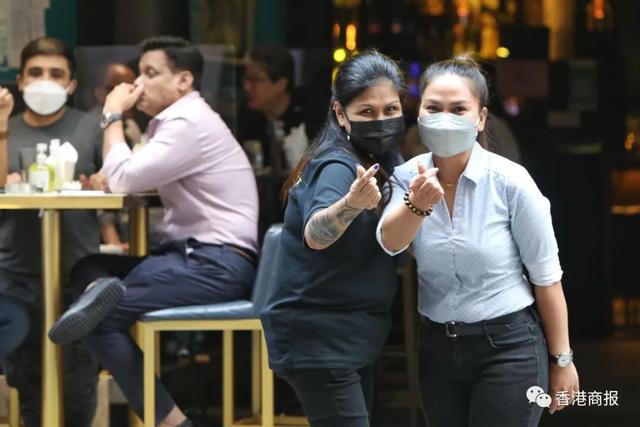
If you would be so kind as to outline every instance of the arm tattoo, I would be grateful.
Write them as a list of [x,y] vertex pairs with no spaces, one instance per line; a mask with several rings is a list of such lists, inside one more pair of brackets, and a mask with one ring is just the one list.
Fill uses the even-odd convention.
[[327,246],[333,243],[341,235],[341,231],[336,223],[333,219],[328,211],[330,209],[326,209],[317,213],[312,219],[309,225],[310,237],[317,243],[323,246]]
[[340,204],[341,202],[341,209],[337,210],[336,217],[339,221],[342,224],[346,227],[358,216],[361,210],[348,206],[348,205],[345,199],[341,199]]
[[311,239],[316,243],[325,247],[332,244],[343,234],[346,229],[362,210],[348,206],[345,200],[341,199],[340,201],[329,207],[313,215],[308,225]]

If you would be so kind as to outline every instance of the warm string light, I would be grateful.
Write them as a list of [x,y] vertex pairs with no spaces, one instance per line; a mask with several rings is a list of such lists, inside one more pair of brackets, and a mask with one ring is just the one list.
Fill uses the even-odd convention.
[[335,62],[339,63],[343,62],[346,58],[347,54],[346,50],[342,48],[339,48],[334,51],[333,57]]
[[605,17],[605,0],[593,0],[593,12],[592,12],[594,19],[599,20],[603,20]]
[[356,49],[357,27],[354,23],[350,23],[346,26],[345,33],[345,46],[348,50],[352,51]]
[[424,0],[422,10],[424,14],[431,16],[441,16],[445,14],[445,7],[444,0]]
[[505,59],[509,57],[510,55],[510,51],[507,47],[501,46],[496,49],[496,55],[498,58]]
[[636,144],[635,136],[634,132],[629,132],[626,138],[624,144],[626,152],[627,151],[633,151],[634,148]]
[[457,0],[456,3],[456,11],[457,15],[461,18],[467,18],[470,12],[469,4],[468,0]]

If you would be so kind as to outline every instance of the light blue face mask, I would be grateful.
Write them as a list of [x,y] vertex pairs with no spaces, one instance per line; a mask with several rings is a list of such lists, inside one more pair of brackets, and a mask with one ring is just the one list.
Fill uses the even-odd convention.
[[443,112],[423,116],[418,118],[418,129],[421,142],[437,157],[445,158],[454,156],[469,150],[474,146],[478,132],[477,125],[465,117],[450,113]]

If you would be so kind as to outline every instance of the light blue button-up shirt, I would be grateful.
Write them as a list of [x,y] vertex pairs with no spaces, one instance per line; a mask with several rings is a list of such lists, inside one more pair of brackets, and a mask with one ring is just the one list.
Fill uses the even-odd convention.
[[[560,281],[562,275],[550,212],[550,203],[541,193],[526,169],[519,165],[484,149],[476,142],[466,167],[458,182],[452,218],[443,198],[433,209],[433,213],[425,218],[413,243],[413,249],[418,268],[419,292],[419,310],[422,315],[441,323],[449,321],[474,322],[490,319],[517,311],[534,303],[533,291],[523,272],[523,264],[527,269],[530,281],[536,286],[548,286]],[[417,171],[419,161],[429,168],[433,167],[432,153],[416,156],[394,170],[392,198],[384,211],[377,228],[377,240],[387,253],[394,255],[406,250],[392,251],[385,248],[381,238],[381,228],[387,214],[395,208],[404,204],[403,197]]]

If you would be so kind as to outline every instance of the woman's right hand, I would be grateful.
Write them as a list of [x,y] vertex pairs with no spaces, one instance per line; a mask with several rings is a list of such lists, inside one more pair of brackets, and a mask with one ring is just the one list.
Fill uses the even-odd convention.
[[381,194],[377,184],[377,180],[373,177],[379,169],[379,165],[377,162],[366,171],[363,166],[357,164],[357,176],[350,188],[349,192],[344,198],[347,207],[360,210],[376,208],[381,198]]
[[432,206],[440,202],[444,194],[444,191],[436,176],[439,170],[438,168],[433,168],[429,169],[422,163],[418,162],[418,174],[412,180],[410,184],[410,189],[409,200],[416,208],[427,211]]

